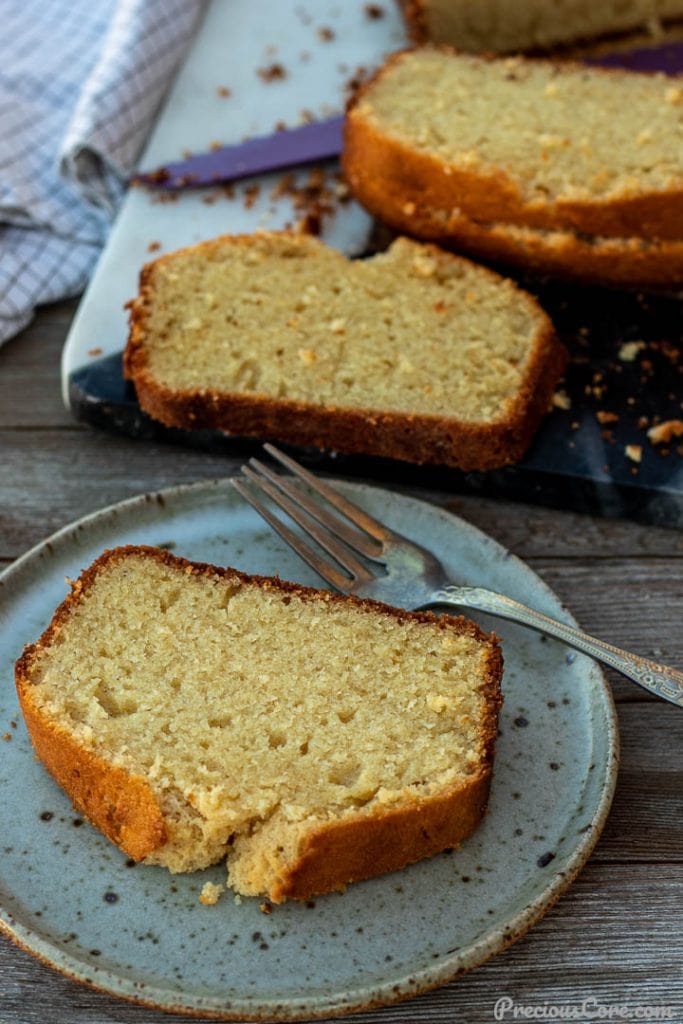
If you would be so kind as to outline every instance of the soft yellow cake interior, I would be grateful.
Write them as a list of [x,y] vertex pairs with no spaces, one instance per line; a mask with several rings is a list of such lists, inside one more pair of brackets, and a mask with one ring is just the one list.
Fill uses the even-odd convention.
[[295,856],[300,837],[312,824],[362,812],[370,814],[411,797],[425,797],[481,770],[486,722],[490,721],[490,641],[438,620],[427,623],[319,595],[314,598],[230,576],[196,574],[154,558],[129,556],[100,571],[63,623],[56,640],[38,652],[31,671],[31,700],[44,718],[58,723],[87,748],[148,781],[168,823],[169,841],[147,860],[180,872],[204,867],[228,855],[231,883],[243,893],[265,892],[283,862]]
[[313,238],[264,233],[246,238],[228,238],[179,251],[154,263],[147,274],[142,342],[146,359],[146,372],[159,386],[184,392],[196,390],[296,400],[339,409],[350,408],[452,417],[476,423],[504,418],[517,397],[539,336],[539,310],[532,300],[512,284],[469,262],[406,239],[398,239],[386,253],[353,262]]

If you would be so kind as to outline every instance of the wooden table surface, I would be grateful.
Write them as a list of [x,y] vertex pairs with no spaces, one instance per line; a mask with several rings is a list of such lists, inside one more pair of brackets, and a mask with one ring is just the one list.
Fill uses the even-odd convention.
[[[422,997],[355,1018],[368,1024],[399,1022],[491,1024],[497,999],[507,995],[517,1005],[517,1019],[529,1019],[547,1004],[546,1020],[574,1010],[574,1020],[653,1019],[633,1016],[637,1007],[671,1007],[668,1019],[683,1023],[683,713],[608,672],[617,702],[622,737],[622,759],[616,795],[608,824],[589,863],[559,903],[517,944],[460,980]],[[49,534],[83,514],[144,491],[179,483],[232,474],[237,463],[224,457],[99,433],[74,423],[60,402],[59,355],[75,306],[74,302],[44,308],[29,329],[0,350],[0,569]],[[683,533],[516,504],[429,492],[425,497],[458,513],[527,561],[559,595],[586,630],[647,655],[683,668]],[[0,1024],[110,1024],[136,1024],[186,1020],[122,1002],[67,981],[0,936]]]

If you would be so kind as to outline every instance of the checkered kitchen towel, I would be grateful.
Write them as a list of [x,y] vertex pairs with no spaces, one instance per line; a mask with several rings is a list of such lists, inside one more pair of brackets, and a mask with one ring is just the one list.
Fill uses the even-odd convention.
[[132,171],[160,103],[191,38],[203,0],[0,0],[0,344],[28,324],[36,305],[76,294],[83,288],[94,265],[124,191],[124,181]]

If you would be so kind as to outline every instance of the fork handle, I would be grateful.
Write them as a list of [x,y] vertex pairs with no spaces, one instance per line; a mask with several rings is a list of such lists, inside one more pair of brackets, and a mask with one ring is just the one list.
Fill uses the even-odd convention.
[[547,616],[505,596],[484,588],[448,586],[434,593],[430,605],[454,605],[458,607],[467,607],[522,624],[542,633],[558,639],[570,646],[610,666],[659,697],[683,708],[683,672],[621,649]]

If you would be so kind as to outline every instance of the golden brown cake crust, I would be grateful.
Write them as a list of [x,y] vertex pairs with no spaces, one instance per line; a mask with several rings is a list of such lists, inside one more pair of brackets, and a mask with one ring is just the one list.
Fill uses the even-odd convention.
[[[673,189],[603,200],[540,197],[525,201],[516,182],[500,168],[476,171],[441,160],[435,156],[418,150],[380,131],[363,116],[361,105],[370,95],[375,84],[397,63],[413,51],[403,50],[395,53],[361,86],[347,108],[342,165],[347,180],[355,196],[372,212],[386,220],[386,214],[405,205],[408,196],[430,209],[458,209],[467,217],[479,222],[498,222],[550,230],[568,230],[624,239],[634,237],[680,241],[683,237],[683,185]],[[619,76],[637,74],[610,68],[592,68],[590,73],[618,80]],[[558,76],[574,65],[533,59],[537,63],[557,69]],[[382,194],[383,210],[373,209],[367,199]],[[457,57],[456,51],[446,46],[435,46],[430,49]],[[485,63],[497,59],[493,54],[467,58]]]
[[15,668],[16,686],[20,705],[35,752],[56,781],[68,794],[76,807],[94,825],[133,859],[141,860],[166,842],[167,836],[163,815],[151,789],[143,778],[133,775],[83,746],[58,723],[45,716],[32,699],[31,672],[37,654],[54,641],[75,602],[79,599],[80,590],[72,592],[58,609],[50,626],[37,643],[25,649]]
[[[269,897],[275,904],[287,899],[305,899],[321,893],[344,889],[346,884],[396,870],[448,848],[456,847],[473,832],[486,811],[492,774],[491,763],[496,718],[489,717],[488,730],[492,734],[488,764],[476,775],[440,794],[416,801],[413,806],[387,809],[373,814],[338,820],[322,826],[308,836],[303,850],[286,877],[281,878]],[[499,668],[493,664],[489,669],[492,677]]]
[[97,828],[135,860],[142,860],[164,844],[168,836],[163,814],[148,782],[109,762],[103,755],[83,747],[69,732],[37,706],[32,697],[32,675],[37,658],[56,642],[72,611],[87,594],[101,572],[130,557],[149,558],[187,574],[242,581],[314,601],[354,604],[397,619],[428,622],[446,631],[455,625],[460,632],[488,644],[487,668],[481,689],[487,706],[481,732],[483,757],[478,771],[464,782],[431,797],[416,798],[412,806],[391,807],[322,825],[307,836],[299,859],[268,895],[276,903],[288,898],[305,899],[315,894],[342,888],[349,882],[399,868],[459,842],[470,834],[486,810],[501,697],[502,654],[495,635],[486,634],[473,622],[460,616],[437,616],[430,612],[407,612],[374,601],[338,595],[268,577],[250,576],[237,571],[189,561],[157,548],[142,546],[126,546],[106,551],[72,584],[72,590],[55,612],[52,621],[37,642],[25,648],[15,667],[16,688],[31,740],[40,759],[82,812]]
[[[149,310],[154,298],[152,277],[155,265],[169,258],[146,265],[141,272],[139,296],[130,303],[130,333],[124,356],[124,375],[134,382],[139,404],[150,415],[166,425],[190,430],[217,429],[236,435],[275,439],[287,443],[334,449],[345,454],[361,454],[456,467],[466,471],[493,469],[521,460],[550,404],[551,397],[568,361],[566,351],[557,339],[552,323],[539,306],[537,335],[523,383],[506,418],[479,423],[434,415],[324,406],[291,399],[200,389],[176,390],[162,385],[149,371],[145,341]],[[220,238],[193,247],[210,249],[225,240]],[[230,240],[238,244],[248,244],[250,236],[237,236]],[[442,259],[445,253],[435,250]]]

